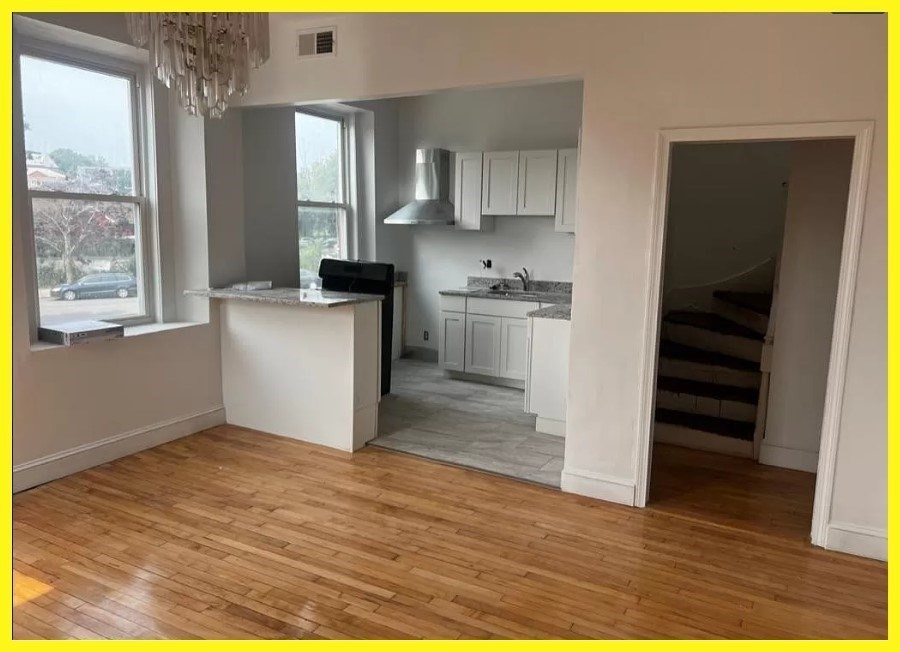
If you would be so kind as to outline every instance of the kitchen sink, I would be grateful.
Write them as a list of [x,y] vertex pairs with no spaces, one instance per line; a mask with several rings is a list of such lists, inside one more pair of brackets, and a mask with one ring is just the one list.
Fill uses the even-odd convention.
[[540,295],[532,292],[509,290],[487,290],[487,295],[494,296],[536,301],[540,300]]

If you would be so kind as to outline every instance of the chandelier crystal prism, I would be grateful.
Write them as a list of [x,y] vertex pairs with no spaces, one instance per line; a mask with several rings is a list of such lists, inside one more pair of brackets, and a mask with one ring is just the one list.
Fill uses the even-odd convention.
[[149,49],[151,63],[159,80],[168,88],[174,88],[181,105],[188,113],[213,118],[221,118],[233,94],[244,95],[248,88],[250,67],[257,68],[270,57],[268,13],[170,13],[154,12],[149,13],[126,13],[127,28],[135,44]]

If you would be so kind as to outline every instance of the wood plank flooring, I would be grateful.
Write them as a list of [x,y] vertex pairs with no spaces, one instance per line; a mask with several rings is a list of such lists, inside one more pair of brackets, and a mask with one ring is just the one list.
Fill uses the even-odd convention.
[[649,505],[657,511],[755,532],[809,541],[815,488],[815,474],[759,464],[749,459],[655,443],[653,448]]
[[790,638],[800,637],[879,638],[886,636],[886,564],[815,549],[802,541],[705,523],[663,508],[631,509],[491,475],[441,465],[385,450],[367,449],[351,457],[278,437],[224,425],[39,487],[14,496],[14,637],[21,638]]

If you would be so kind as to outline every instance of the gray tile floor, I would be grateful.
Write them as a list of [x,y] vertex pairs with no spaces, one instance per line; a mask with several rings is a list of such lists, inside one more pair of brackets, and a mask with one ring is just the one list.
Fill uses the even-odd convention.
[[382,398],[379,421],[379,436],[369,444],[427,458],[500,474],[556,487],[560,485],[564,448],[564,438],[534,432],[534,417],[523,411],[524,394],[521,390],[447,378],[436,364],[407,359],[394,361],[392,380],[392,392]]

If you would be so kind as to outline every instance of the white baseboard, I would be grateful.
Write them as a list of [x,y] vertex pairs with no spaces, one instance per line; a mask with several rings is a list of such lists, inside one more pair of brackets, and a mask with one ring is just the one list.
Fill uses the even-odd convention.
[[535,431],[542,433],[561,437],[565,437],[566,431],[566,422],[564,421],[546,418],[544,417],[536,416],[535,421]]
[[365,406],[355,409],[353,417],[353,436],[352,451],[358,450],[364,446],[371,440],[377,436],[378,424],[379,405],[377,402],[371,405]]
[[635,486],[632,480],[608,475],[586,470],[567,467],[563,470],[561,478],[561,487],[563,491],[630,506],[634,506],[634,498]]
[[827,524],[826,533],[825,548],[827,549],[870,558],[887,561],[888,544],[886,530],[866,527],[843,523],[832,523]]
[[147,427],[116,435],[30,461],[13,467],[13,493],[17,492],[138,452],[225,423],[225,407],[218,407],[207,411],[158,423]]
[[813,473],[817,473],[818,463],[818,453],[793,449],[772,445],[762,442],[760,447],[759,460],[760,464],[768,465],[791,469]]
[[753,454],[753,442],[718,435],[673,424],[658,422],[654,424],[653,437],[654,443],[659,443],[675,445],[693,449],[719,453],[734,456],[752,458]]

